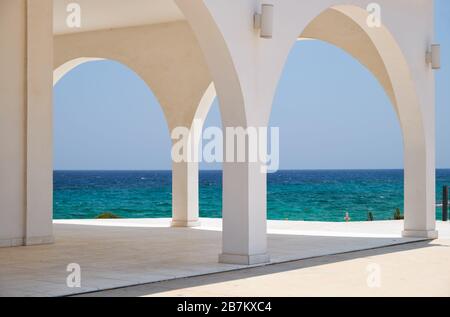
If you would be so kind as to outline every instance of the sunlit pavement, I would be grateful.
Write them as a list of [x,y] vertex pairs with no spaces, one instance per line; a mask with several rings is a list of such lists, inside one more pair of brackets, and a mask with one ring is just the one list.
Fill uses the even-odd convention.
[[[195,229],[169,228],[170,219],[154,219],[120,220],[93,220],[55,221],[56,244],[50,245],[0,249],[0,296],[54,296],[76,294],[235,270],[245,268],[245,266],[218,264],[218,255],[221,250],[221,221],[216,219],[202,219],[202,226]],[[203,286],[182,286],[190,281],[220,278],[221,274],[169,282],[179,286],[173,291],[163,286],[161,291],[150,290],[139,295],[155,294],[162,295],[204,295],[204,289],[211,288],[216,290],[207,290],[211,294],[236,295],[270,295],[274,292],[280,292],[274,295],[317,295],[323,291],[323,295],[332,294],[344,285],[350,287],[354,284],[354,291],[359,292],[358,286],[364,288],[367,278],[367,263],[381,261],[382,288],[365,290],[372,292],[381,292],[394,282],[394,289],[400,289],[402,283],[410,284],[411,279],[421,283],[421,293],[428,289],[425,282],[434,283],[449,282],[445,278],[449,261],[449,249],[445,239],[450,239],[450,224],[438,223],[442,241],[411,243],[418,240],[400,238],[402,223],[393,221],[365,223],[321,223],[278,221],[269,221],[269,251],[272,263],[319,257],[294,263],[259,267],[255,269],[226,273],[220,283],[207,283]],[[68,288],[67,279],[70,274],[67,269],[72,262],[81,267],[81,288]],[[376,249],[361,254],[357,253],[328,257],[322,256],[368,249]],[[399,252],[380,247],[406,243]],[[430,291],[439,291],[445,294],[448,288],[430,287]],[[275,287],[285,278],[286,286]],[[264,287],[258,287],[258,281],[269,284]],[[162,283],[139,287],[160,287]],[[405,286],[405,291],[413,292],[415,288]],[[252,270],[259,273],[252,277]],[[416,277],[405,276],[409,272]],[[383,260],[388,261],[385,268]],[[124,289],[116,292],[128,292]],[[235,286],[238,282],[238,291]]]
[[450,273],[448,269],[448,264],[450,260],[450,240],[438,240],[431,243],[424,242],[384,248],[375,250],[358,252],[279,264],[237,271],[170,281],[91,294],[86,296],[186,296],[219,297],[299,296],[450,296]]

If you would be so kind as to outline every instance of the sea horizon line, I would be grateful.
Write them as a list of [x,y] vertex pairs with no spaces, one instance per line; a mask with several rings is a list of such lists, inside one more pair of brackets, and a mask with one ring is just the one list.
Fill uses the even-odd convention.
[[[305,169],[294,169],[290,168],[288,169],[280,169],[276,172],[297,171],[306,171],[304,172],[313,171],[404,171],[404,168],[351,168],[329,168]],[[171,169],[54,169],[53,172],[171,172]],[[224,171],[221,169],[199,169],[199,172],[219,172]],[[450,170],[450,168],[436,168],[436,171]]]

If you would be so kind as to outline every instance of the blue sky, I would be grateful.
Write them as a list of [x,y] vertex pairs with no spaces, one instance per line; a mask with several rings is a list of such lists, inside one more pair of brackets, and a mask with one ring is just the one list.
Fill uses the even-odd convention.
[[[302,41],[293,48],[280,83],[274,102],[271,125],[280,127],[280,164],[282,169],[324,169],[401,168],[403,163],[401,131],[395,114],[389,100],[375,78],[368,71],[349,55],[337,48],[319,41]],[[171,169],[169,132],[162,112],[155,97],[143,81],[124,65],[110,61],[100,61],[81,65],[63,78],[54,89],[54,139],[55,143],[54,168],[58,170],[77,169],[132,170]],[[450,0],[438,0],[436,4],[436,41],[442,44],[442,69],[436,73],[437,85],[437,166],[450,169]],[[207,119],[206,126],[220,126],[220,113],[216,100]],[[214,169],[220,166],[203,164],[202,169]]]

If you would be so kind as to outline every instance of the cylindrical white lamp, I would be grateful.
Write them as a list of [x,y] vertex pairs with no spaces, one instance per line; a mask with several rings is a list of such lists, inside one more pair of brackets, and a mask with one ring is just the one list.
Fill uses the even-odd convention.
[[437,70],[441,68],[441,52],[440,45],[438,44],[432,44],[431,47],[430,51],[427,54],[427,61],[430,65],[431,64],[432,69],[433,69]]
[[255,16],[255,28],[260,30],[260,37],[263,38],[267,39],[271,39],[273,35],[273,30],[274,10],[274,6],[271,4],[263,4],[261,10],[261,14],[256,13]]
[[273,5],[265,4],[262,5],[261,22],[261,33],[260,35],[262,38],[271,39],[273,35],[273,25],[274,7]]

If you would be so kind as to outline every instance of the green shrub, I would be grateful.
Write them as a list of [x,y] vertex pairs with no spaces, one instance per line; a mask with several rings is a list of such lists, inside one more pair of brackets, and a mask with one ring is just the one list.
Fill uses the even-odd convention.
[[119,219],[120,217],[110,212],[106,212],[104,213],[103,213],[97,216],[96,219]]
[[401,212],[400,208],[397,208],[395,212],[394,213],[394,220],[404,220],[404,216]]

